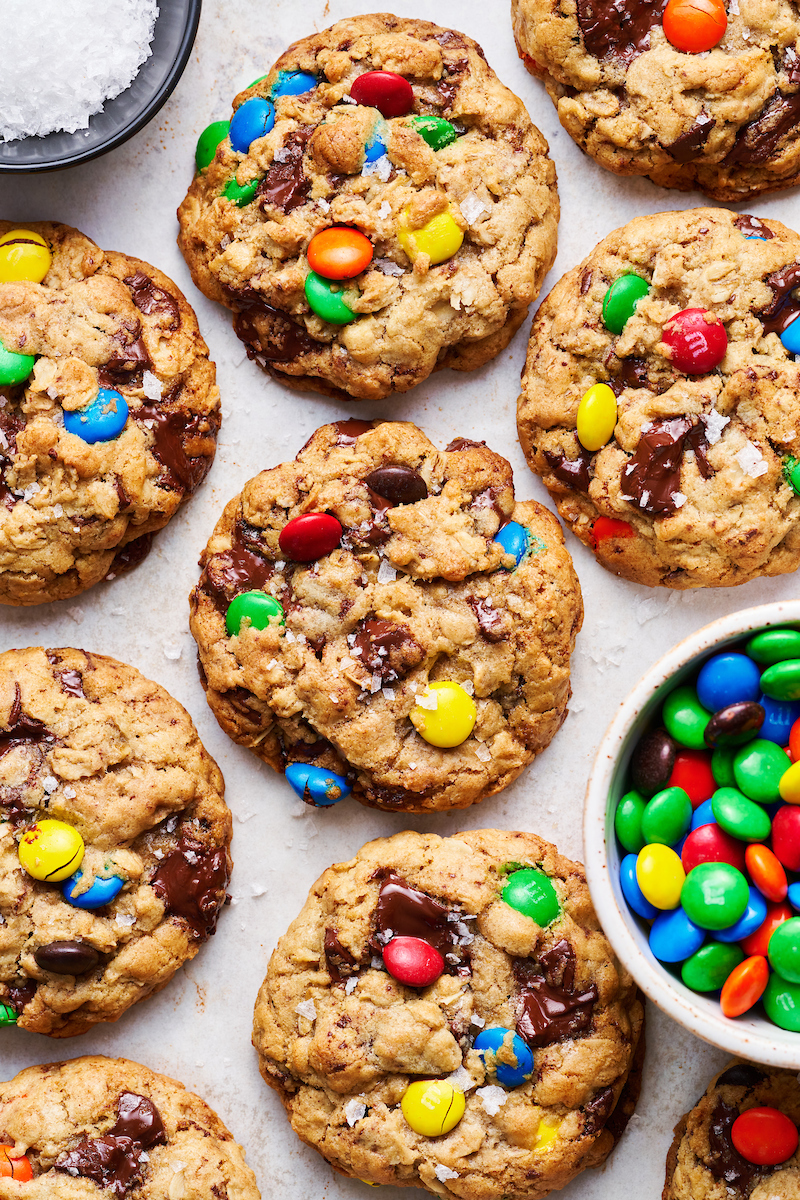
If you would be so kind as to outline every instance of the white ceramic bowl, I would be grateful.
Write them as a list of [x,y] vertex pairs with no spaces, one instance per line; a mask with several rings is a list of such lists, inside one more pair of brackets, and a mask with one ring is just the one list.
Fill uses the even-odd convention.
[[695,993],[661,966],[649,950],[646,927],[629,909],[622,895],[619,878],[621,856],[614,832],[614,815],[617,803],[626,790],[627,767],[636,743],[651,722],[666,694],[691,675],[709,653],[726,649],[756,629],[784,625],[800,626],[800,600],[774,603],[737,612],[716,620],[683,640],[649,670],[625,700],[599,746],[587,790],[584,818],[585,867],[594,905],[605,932],[621,962],[625,965],[647,996],[667,1014],[701,1038],[725,1051],[766,1064],[800,1070],[800,1034],[783,1030],[762,1016],[760,1006],[735,1020],[723,1017],[717,998]]

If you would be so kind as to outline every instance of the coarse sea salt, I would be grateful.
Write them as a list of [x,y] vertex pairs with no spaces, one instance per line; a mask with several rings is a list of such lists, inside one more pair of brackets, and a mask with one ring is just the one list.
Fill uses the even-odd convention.
[[66,4],[61,0],[4,0],[2,7],[4,48],[3,70],[0,74],[0,139],[4,142],[61,130],[71,133],[88,127],[90,116],[103,110],[104,103],[127,89],[152,51],[151,47],[158,10],[156,0],[73,0]]

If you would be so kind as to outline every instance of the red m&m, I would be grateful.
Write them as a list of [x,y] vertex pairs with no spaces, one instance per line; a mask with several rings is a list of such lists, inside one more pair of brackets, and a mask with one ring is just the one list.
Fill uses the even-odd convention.
[[731,1139],[735,1148],[742,1157],[754,1164],[766,1166],[775,1166],[785,1162],[795,1154],[800,1138],[796,1125],[783,1112],[771,1107],[757,1107],[746,1110],[735,1120],[731,1128]]
[[291,519],[279,534],[279,548],[289,558],[295,561],[308,562],[318,559],[329,553],[339,545],[342,535],[342,526],[336,518],[327,513],[308,513]]
[[711,754],[705,751],[681,749],[675,758],[673,769],[668,782],[668,786],[682,788],[689,797],[693,808],[697,808],[701,803],[711,798],[718,786],[711,767]]
[[595,520],[590,533],[590,543],[595,550],[601,542],[615,538],[627,538],[635,536],[635,531],[628,522],[618,519],[601,516]]
[[662,341],[670,350],[670,362],[679,370],[687,374],[702,374],[710,371],[719,365],[726,353],[728,341],[726,331],[721,321],[712,314],[700,308],[690,308],[681,311],[666,322],[662,332]]
[[727,13],[723,0],[669,0],[664,12],[662,22],[665,35],[676,49],[689,53],[701,53],[715,47],[725,34],[727,26]]
[[311,269],[325,279],[337,280],[354,278],[368,267],[373,257],[373,248],[371,242],[363,233],[351,228],[338,226],[325,229],[312,238],[307,251],[308,262]]
[[405,78],[393,72],[385,71],[373,71],[362,74],[355,79],[351,87],[350,94],[357,104],[378,109],[385,118],[401,117],[411,112],[414,104],[414,95],[410,84]]
[[391,939],[384,948],[383,953],[384,964],[391,975],[401,983],[414,987],[427,987],[436,981],[444,971],[444,959],[435,947],[422,939],[408,936],[398,936]]

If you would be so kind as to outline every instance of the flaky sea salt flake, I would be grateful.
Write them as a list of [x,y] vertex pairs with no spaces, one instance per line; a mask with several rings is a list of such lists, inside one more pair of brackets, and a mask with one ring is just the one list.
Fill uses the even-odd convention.
[[352,1127],[366,1115],[367,1109],[366,1105],[354,1097],[345,1104],[344,1112],[349,1126]]
[[312,1022],[316,1020],[317,1012],[313,999],[308,999],[301,1002],[296,1006],[294,1011],[299,1015],[304,1017]]
[[434,1173],[436,1177],[440,1182],[444,1182],[448,1180],[454,1179],[459,1177],[459,1173],[453,1170],[445,1165],[440,1163],[434,1169]]
[[142,386],[145,396],[151,400],[160,400],[163,394],[163,390],[161,382],[155,374],[149,370],[145,370],[142,379]]
[[491,760],[492,756],[491,752],[484,742],[476,742],[475,752],[476,756],[481,762],[487,762]]
[[481,215],[488,210],[486,206],[478,197],[474,192],[470,192],[458,203],[462,214],[468,225],[472,226]]
[[757,478],[768,472],[768,465],[759,449],[755,444],[748,440],[745,446],[733,456],[743,473],[750,477]]
[[712,408],[708,413],[701,415],[701,419],[705,427],[706,433],[706,439],[710,447],[716,445],[720,440],[723,434],[724,429],[730,422],[730,418],[720,414],[717,410]]
[[478,1089],[476,1094],[480,1099],[484,1109],[489,1116],[494,1116],[507,1101],[508,1095],[503,1088],[495,1085],[491,1085]]
[[377,582],[384,585],[396,581],[397,575],[396,569],[389,564],[384,558],[380,564],[377,575]]

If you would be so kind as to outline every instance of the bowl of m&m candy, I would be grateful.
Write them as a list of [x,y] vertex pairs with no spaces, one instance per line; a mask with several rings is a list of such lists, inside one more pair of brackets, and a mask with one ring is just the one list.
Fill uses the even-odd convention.
[[776,1066],[800,1069],[800,602],[791,600],[725,616],[687,638],[654,666],[625,700],[601,744],[587,791],[584,829],[587,877],[602,925],[618,956],[650,998],[693,1032],[723,1049]]

